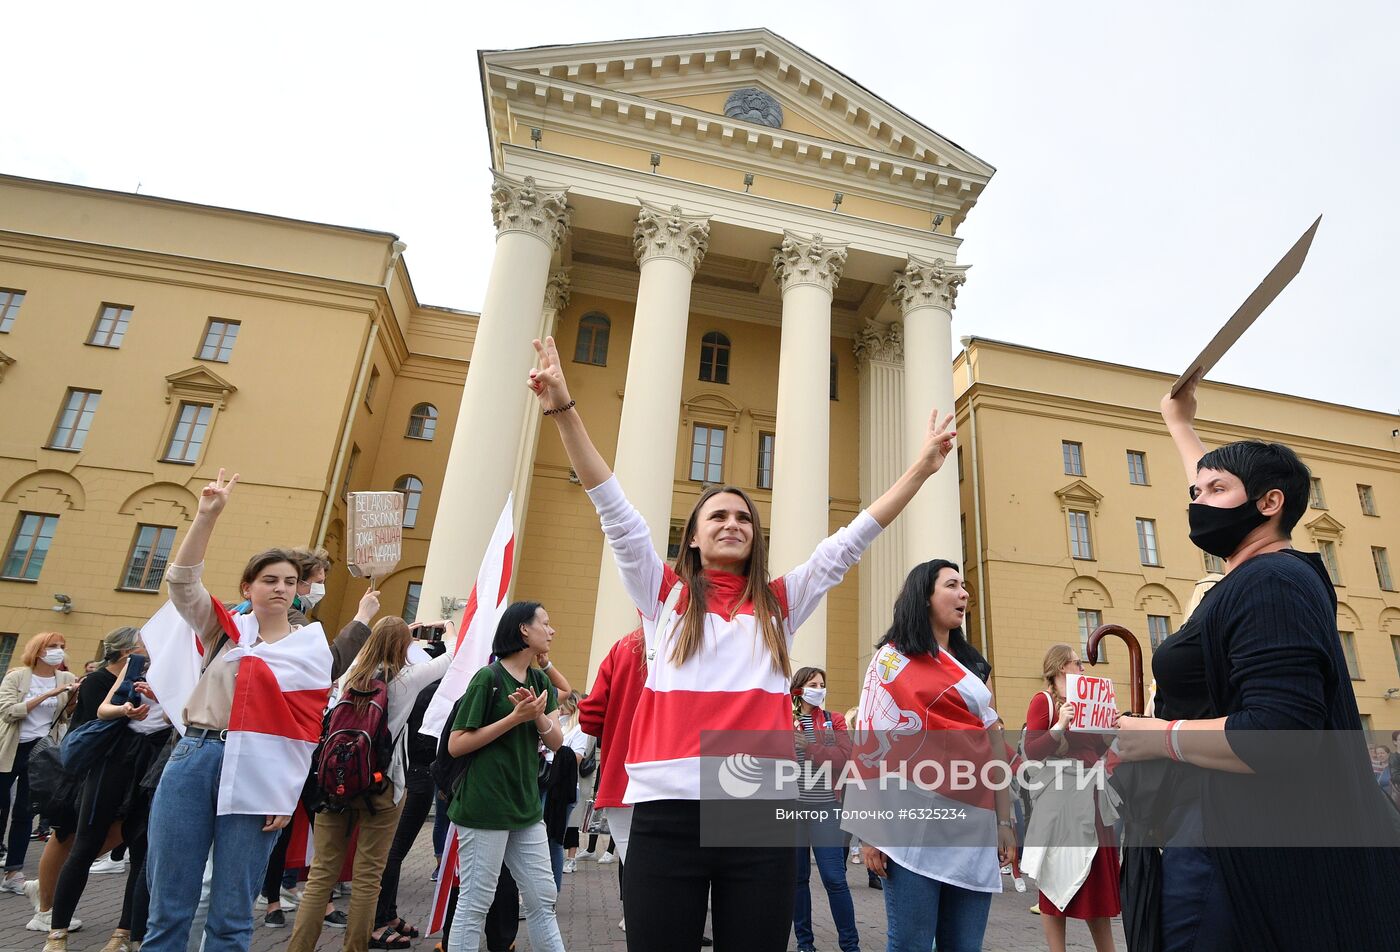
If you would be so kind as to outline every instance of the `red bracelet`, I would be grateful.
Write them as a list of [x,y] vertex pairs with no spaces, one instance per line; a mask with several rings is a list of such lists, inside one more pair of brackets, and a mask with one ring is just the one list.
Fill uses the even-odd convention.
[[1182,759],[1173,742],[1172,735],[1173,729],[1181,722],[1179,718],[1170,722],[1164,732],[1166,751],[1169,758],[1176,762],[1182,762]]

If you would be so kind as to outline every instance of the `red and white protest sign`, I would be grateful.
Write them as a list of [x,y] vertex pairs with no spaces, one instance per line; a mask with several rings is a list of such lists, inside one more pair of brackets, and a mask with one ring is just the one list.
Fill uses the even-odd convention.
[[1068,673],[1066,677],[1066,700],[1074,704],[1075,714],[1069,725],[1070,731],[1102,733],[1114,731],[1118,711],[1113,683],[1109,678]]

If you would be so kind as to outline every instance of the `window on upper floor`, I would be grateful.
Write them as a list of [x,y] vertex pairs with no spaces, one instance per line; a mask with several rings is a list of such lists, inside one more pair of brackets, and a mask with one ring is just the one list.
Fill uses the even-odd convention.
[[1388,559],[1387,548],[1372,546],[1371,550],[1379,587],[1385,591],[1395,591],[1395,588]]
[[1361,678],[1354,633],[1349,631],[1339,631],[1339,634],[1350,679],[1357,680]]
[[731,345],[728,337],[718,332],[708,332],[702,338],[701,345],[699,379],[702,381],[723,384],[728,384]]
[[407,622],[411,623],[415,621],[421,597],[422,582],[408,582],[405,600],[401,617]]
[[219,362],[229,362],[240,327],[240,323],[211,317],[208,321],[197,359]]
[[416,525],[416,521],[421,502],[423,483],[418,477],[411,475],[404,475],[399,478],[394,485],[394,490],[404,494],[405,500],[403,519],[403,529],[412,528]]
[[1226,566],[1223,559],[1210,553],[1204,553],[1204,559],[1205,569],[1206,573],[1224,574]]
[[602,313],[593,312],[585,315],[580,321],[574,356],[575,362],[606,367],[610,334],[610,319]]
[[0,288],[0,333],[9,333],[23,303],[26,293],[25,291],[16,289]]
[[121,347],[134,307],[108,303],[102,303],[87,344],[115,349]]
[[1361,509],[1364,515],[1371,516],[1378,516],[1378,513],[1374,497],[1373,488],[1369,485],[1357,484],[1357,490]]
[[0,568],[0,576],[7,579],[33,581],[37,580],[51,545],[59,516],[50,514],[21,512],[13,531],[3,564]]
[[1141,565],[1147,566],[1159,566],[1161,562],[1157,546],[1157,538],[1155,520],[1139,518],[1136,521],[1136,531]]
[[101,392],[71,388],[66,393],[63,405],[56,422],[47,447],[51,449],[77,451],[82,450],[98,405]]
[[163,460],[167,462],[190,464],[197,463],[201,453],[213,412],[211,405],[188,402],[181,402],[179,409]]
[[832,353],[830,357],[829,386],[829,400],[834,401],[838,400],[838,359],[836,354]]
[[1322,558],[1330,578],[1335,587],[1343,584],[1341,578],[1336,542],[1321,539],[1318,543],[1318,551]]
[[1310,482],[1310,489],[1309,504],[1311,508],[1322,509],[1327,509],[1321,478],[1317,477],[1311,477]]
[[1170,628],[1170,616],[1147,615],[1150,645],[1154,650],[1168,637]]
[[1083,463],[1082,444],[1077,442],[1062,441],[1062,452],[1065,474],[1081,477],[1085,475]]
[[438,418],[438,412],[435,406],[429,403],[419,403],[412,408],[406,434],[408,438],[430,441],[434,439]]
[[[1078,618],[1081,640],[1081,653],[1087,664],[1089,660],[1088,643],[1089,636],[1103,624],[1102,613],[1097,610],[1078,609]],[[1107,659],[1106,644],[1101,641],[1098,646],[1096,663],[1105,663]]]
[[719,483],[723,481],[723,463],[725,439],[725,428],[695,424],[693,430],[690,479],[709,484]]
[[1076,510],[1068,510],[1068,525],[1069,537],[1072,559],[1090,560],[1094,558],[1091,538],[1089,528],[1089,513]]
[[1127,460],[1130,483],[1134,485],[1148,485],[1148,481],[1145,452],[1127,450]]
[[775,450],[775,434],[770,432],[760,432],[758,439],[758,465],[756,485],[762,489],[772,489],[773,481]]
[[377,367],[371,366],[370,373],[364,396],[364,402],[367,409],[373,413],[373,407],[372,403],[376,394],[380,376]]

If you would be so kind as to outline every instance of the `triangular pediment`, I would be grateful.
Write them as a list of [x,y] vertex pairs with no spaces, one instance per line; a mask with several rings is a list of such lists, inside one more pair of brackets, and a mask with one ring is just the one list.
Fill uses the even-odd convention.
[[15,362],[14,358],[10,357],[2,351],[0,351],[0,380],[3,380],[6,369]]
[[237,391],[237,387],[227,380],[202,365],[166,375],[167,387],[167,403],[178,397],[209,402],[221,409],[228,397]]
[[1306,527],[1313,536],[1332,539],[1338,538],[1345,530],[1345,526],[1328,514],[1324,513],[1310,522],[1306,523]]
[[1060,501],[1062,509],[1070,509],[1095,511],[1104,497],[1083,480],[1076,480],[1054,493]]
[[[606,116],[619,108],[616,102],[604,102],[604,94],[625,98],[621,109],[641,110],[649,122],[690,130],[697,115],[739,122],[747,135],[777,135],[804,141],[797,148],[821,150],[823,143],[855,147],[915,166],[928,178],[957,177],[961,186],[977,193],[996,169],[823,61],[768,29],[750,30],[486,52],[480,54],[495,147],[497,136],[507,134],[505,116],[492,103],[492,93],[506,93]],[[779,103],[785,119],[780,127],[764,121],[749,122],[724,112],[726,97],[740,89],[756,89]],[[656,105],[682,111],[656,116],[646,111]]]

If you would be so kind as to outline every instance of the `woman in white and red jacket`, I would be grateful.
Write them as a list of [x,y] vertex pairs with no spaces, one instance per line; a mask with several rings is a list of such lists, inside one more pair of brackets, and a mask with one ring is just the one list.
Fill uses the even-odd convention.
[[812,924],[812,905],[810,889],[811,856],[815,853],[819,875],[827,894],[841,952],[859,952],[861,946],[845,869],[845,849],[839,813],[840,794],[839,779],[853,748],[844,715],[824,709],[827,693],[825,669],[805,666],[797,671],[792,680],[794,734],[800,768],[799,800],[803,816],[796,849],[796,878],[793,926],[799,952],[815,952]]
[[646,521],[630,503],[590,439],[568,390],[553,338],[535,342],[541,366],[530,372],[528,383],[557,427],[571,464],[596,507],[626,591],[640,612],[647,655],[647,678],[638,702],[626,763],[628,783],[624,801],[634,806],[623,889],[629,949],[699,947],[709,898],[716,947],[772,952],[786,949],[795,876],[792,846],[701,846],[701,733],[730,732],[729,737],[791,736],[790,649],[797,630],[879,534],[895,518],[952,452],[952,417],[933,414],[916,459],[893,486],[848,525],[820,543],[808,561],[770,582],[758,510],[740,488],[719,485],[703,491],[683,530],[681,550],[674,566],[667,566],[656,551]]

